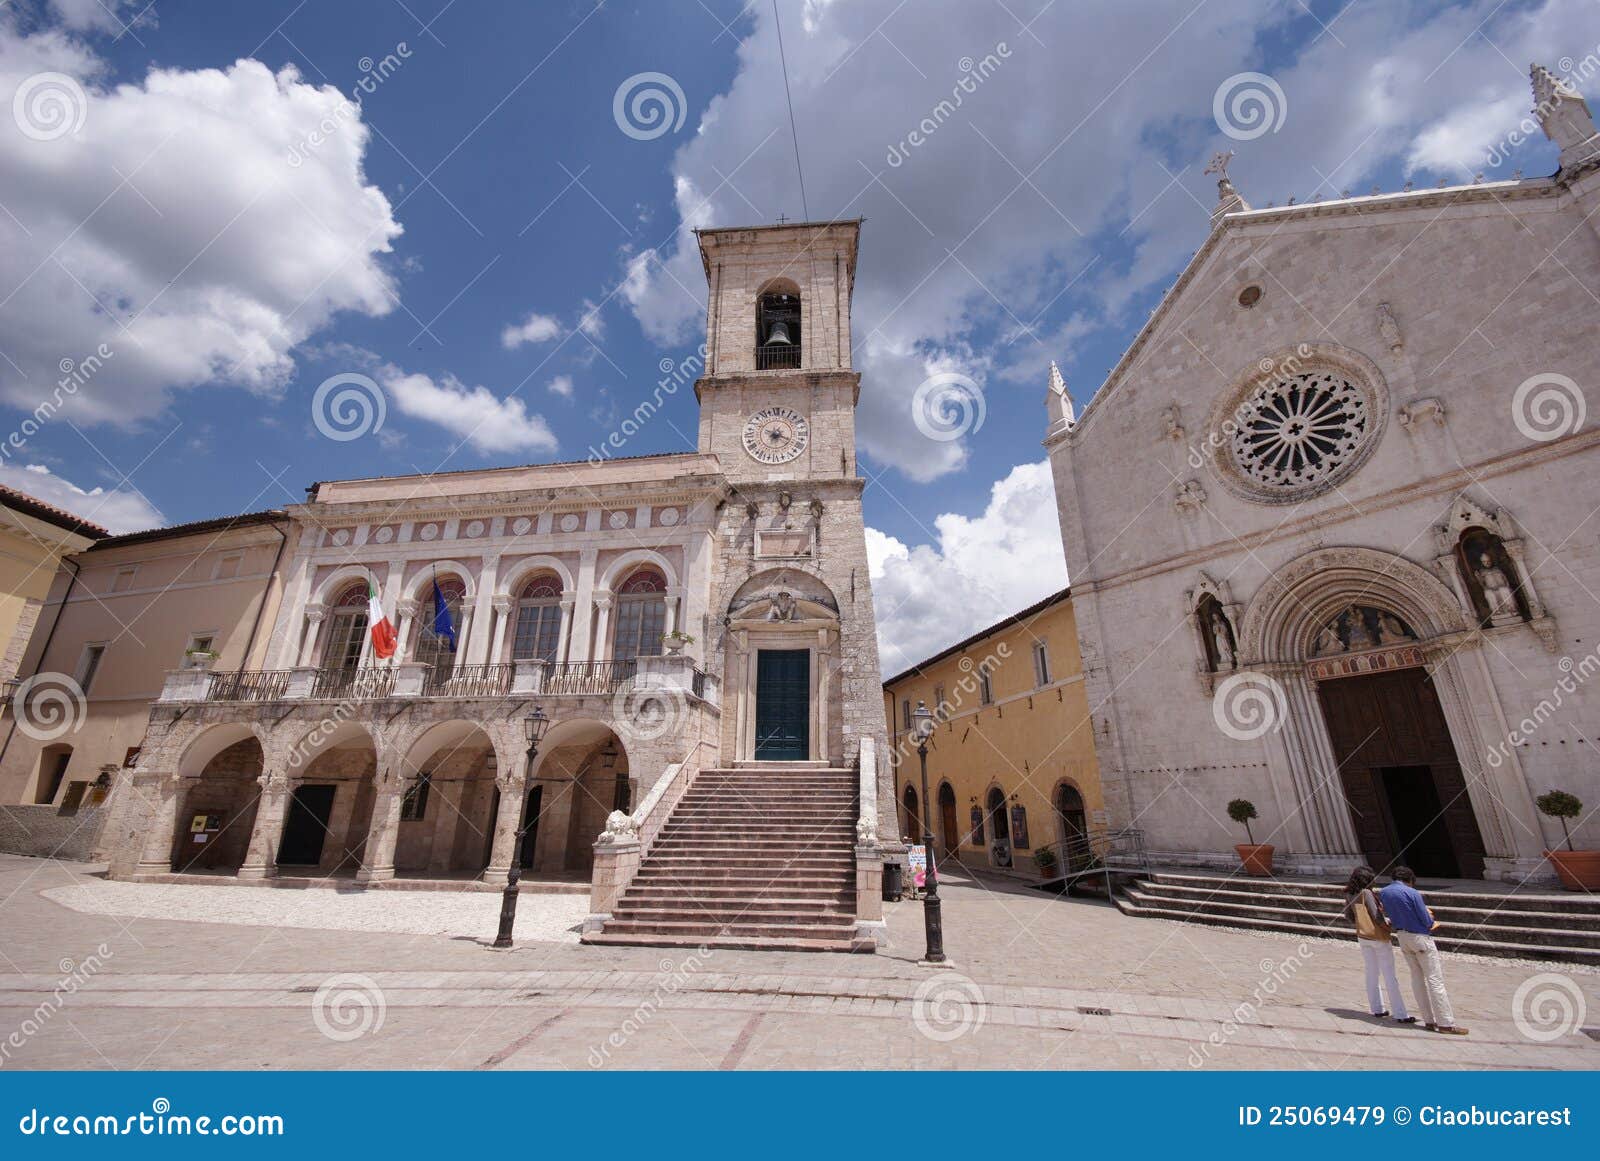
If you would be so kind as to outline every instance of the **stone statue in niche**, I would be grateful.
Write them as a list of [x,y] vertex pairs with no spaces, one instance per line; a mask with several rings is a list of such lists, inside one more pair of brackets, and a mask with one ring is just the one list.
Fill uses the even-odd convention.
[[1201,599],[1196,612],[1205,647],[1207,663],[1212,672],[1228,672],[1237,668],[1237,651],[1232,627],[1222,606],[1214,597],[1207,595]]
[[1230,639],[1229,629],[1224,615],[1217,608],[1212,619],[1212,630],[1218,670],[1233,670],[1236,666],[1236,659]]
[[1480,626],[1495,627],[1517,624],[1524,620],[1524,602],[1516,584],[1509,555],[1499,537],[1484,528],[1471,528],[1462,533],[1458,546],[1458,555],[1469,596]]
[[1504,570],[1497,566],[1488,552],[1479,553],[1475,569],[1489,614],[1491,624],[1497,626],[1515,623],[1521,620],[1514,589]]
[[795,599],[791,593],[785,590],[780,590],[772,596],[772,603],[767,615],[767,621],[784,622],[790,622],[794,620],[796,609]]

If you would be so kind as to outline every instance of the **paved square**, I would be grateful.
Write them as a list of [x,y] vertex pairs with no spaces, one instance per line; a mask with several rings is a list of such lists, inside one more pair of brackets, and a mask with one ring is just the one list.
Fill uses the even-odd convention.
[[[954,969],[922,969],[920,904],[889,905],[890,949],[876,956],[586,947],[560,929],[573,909],[573,897],[526,895],[519,903],[519,945],[509,953],[489,950],[496,896],[204,888],[214,922],[165,917],[195,913],[191,901],[154,885],[108,884],[88,865],[0,856],[0,1047],[12,1068],[905,1068],[1600,1068],[1600,975],[1582,968],[1448,956],[1446,982],[1470,1037],[1455,1039],[1372,1020],[1364,1012],[1360,959],[1353,943],[1253,934],[1124,916],[1102,903],[1049,898],[1013,884],[953,876],[944,883],[946,934]],[[1523,992],[1533,1023],[1512,1013],[1519,986],[1544,975]],[[1534,1039],[1549,1025],[1568,1029],[1549,1043]],[[390,929],[372,931],[375,897]]]

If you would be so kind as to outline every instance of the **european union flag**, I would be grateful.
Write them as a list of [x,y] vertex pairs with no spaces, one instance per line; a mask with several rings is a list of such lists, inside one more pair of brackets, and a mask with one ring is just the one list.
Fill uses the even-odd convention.
[[432,631],[436,637],[448,641],[450,651],[454,652],[457,647],[457,632],[451,618],[449,608],[435,578],[433,585],[433,603],[434,607]]

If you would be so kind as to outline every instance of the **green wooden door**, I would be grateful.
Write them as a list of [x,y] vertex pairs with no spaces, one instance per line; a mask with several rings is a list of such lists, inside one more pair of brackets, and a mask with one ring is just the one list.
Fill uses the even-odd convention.
[[756,723],[755,758],[771,760],[806,760],[809,756],[809,654],[807,650],[759,650],[757,660]]

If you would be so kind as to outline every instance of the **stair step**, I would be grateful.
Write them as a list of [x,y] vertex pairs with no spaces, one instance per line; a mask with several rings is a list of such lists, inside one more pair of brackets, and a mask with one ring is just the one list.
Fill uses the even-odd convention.
[[855,931],[853,918],[836,920],[828,923],[800,924],[767,923],[756,920],[725,922],[691,919],[684,915],[670,920],[635,921],[623,919],[609,919],[604,926],[607,934],[635,933],[640,934],[706,936],[724,935],[738,937],[761,936],[850,939]]
[[873,950],[869,945],[858,946],[850,939],[780,936],[703,937],[654,933],[633,933],[618,935],[605,932],[590,932],[580,937],[585,944],[685,948],[710,948],[732,950],[818,952],[852,952]]
[[762,908],[755,903],[735,905],[726,903],[715,907],[684,908],[640,906],[625,900],[612,911],[615,920],[650,924],[689,920],[692,916],[697,921],[726,925],[788,926],[847,925],[853,929],[854,914],[835,907],[824,910],[806,910],[797,906]]

